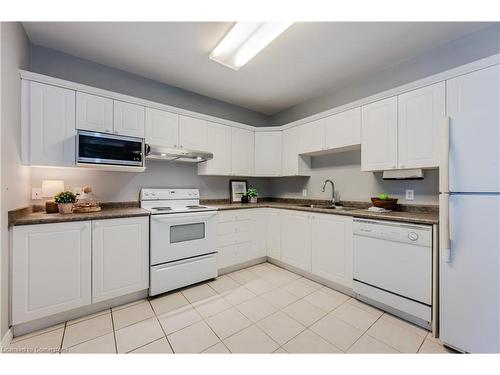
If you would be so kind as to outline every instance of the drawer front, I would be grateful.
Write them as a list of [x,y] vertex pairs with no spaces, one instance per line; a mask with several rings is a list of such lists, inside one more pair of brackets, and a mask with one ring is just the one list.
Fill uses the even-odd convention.
[[222,211],[218,213],[218,222],[221,223],[229,222],[234,221],[238,221],[251,220],[252,216],[252,210],[248,209],[242,209],[240,210],[234,210]]

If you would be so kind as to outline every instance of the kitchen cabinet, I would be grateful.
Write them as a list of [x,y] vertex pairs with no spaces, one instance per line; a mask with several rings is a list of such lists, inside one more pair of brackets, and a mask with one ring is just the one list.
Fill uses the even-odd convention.
[[342,150],[354,148],[361,145],[361,107],[357,107],[325,118],[325,149],[330,150]]
[[27,150],[23,151],[26,163],[31,165],[48,166],[75,166],[75,91],[35,82],[25,82],[22,89],[29,91],[29,104],[29,108],[23,112],[23,133],[30,135],[23,145]]
[[183,148],[194,150],[203,151],[207,151],[207,121],[199,119],[192,117],[180,115],[179,118],[179,145]]
[[311,234],[310,213],[296,212],[289,210],[289,212],[282,212],[281,217],[281,261],[299,269],[309,272],[311,272]]
[[277,260],[281,260],[281,211],[276,209],[269,208],[267,214],[267,256]]
[[307,170],[310,160],[310,156],[299,156],[299,145],[301,134],[300,127],[294,127],[282,131],[282,176],[292,176],[307,175]]
[[317,152],[321,151],[325,149],[325,119],[320,119],[298,126],[299,140],[299,154],[304,154]]
[[397,162],[398,152],[398,101],[396,96],[388,98],[366,105],[362,107],[362,122],[361,145],[361,171],[374,171],[396,169],[398,164]]
[[133,218],[126,218],[92,221],[92,302],[94,303],[149,288],[149,217]]
[[256,247],[253,242],[255,233],[253,228],[254,224],[252,210],[248,209],[242,209],[240,210],[231,210],[218,213],[217,236],[217,252],[218,250],[217,261],[218,269],[222,269],[243,263],[257,257],[255,252]]
[[318,214],[313,214],[311,222],[311,259],[312,263],[311,270],[313,274],[346,287],[352,288],[352,280],[353,266],[352,262],[353,252],[353,218],[338,215]]
[[232,175],[241,176],[252,176],[254,173],[254,131],[232,127],[231,130],[231,147]]
[[113,132],[122,135],[141,138],[145,138],[145,108],[142,106],[115,100],[113,104],[114,108],[113,125]]
[[252,210],[252,233],[253,251],[250,258],[251,259],[259,258],[267,256],[267,230],[268,220],[267,209],[263,209],[259,208],[259,209]]
[[271,132],[255,132],[255,176],[281,176],[282,160],[282,131],[273,131]]
[[203,162],[198,164],[198,175],[231,175],[231,127],[212,122],[207,122],[207,150],[213,154],[213,159]]
[[411,168],[427,168],[439,166],[439,154],[440,132],[445,116],[445,82],[439,83],[408,92],[398,96],[398,169]]
[[145,143],[156,146],[161,146],[167,148],[171,148],[177,146],[179,138],[179,115],[174,113],[151,108],[146,108],[145,113]]
[[12,323],[15,325],[83,306],[91,303],[91,227],[89,221],[21,226],[12,228]]
[[108,98],[81,92],[76,92],[76,127],[77,129],[101,132],[113,133],[113,100]]

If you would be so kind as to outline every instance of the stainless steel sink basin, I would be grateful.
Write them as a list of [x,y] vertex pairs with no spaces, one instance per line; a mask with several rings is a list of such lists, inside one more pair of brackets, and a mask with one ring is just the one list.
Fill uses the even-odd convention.
[[341,211],[347,211],[356,210],[356,208],[352,207],[336,206],[326,205],[306,204],[301,204],[300,207],[314,208],[323,209],[333,209]]

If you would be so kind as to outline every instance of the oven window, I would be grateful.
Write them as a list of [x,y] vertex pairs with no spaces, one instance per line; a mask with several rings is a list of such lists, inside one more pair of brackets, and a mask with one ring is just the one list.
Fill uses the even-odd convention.
[[197,240],[205,238],[205,223],[194,223],[190,224],[176,225],[170,227],[170,243],[176,243]]

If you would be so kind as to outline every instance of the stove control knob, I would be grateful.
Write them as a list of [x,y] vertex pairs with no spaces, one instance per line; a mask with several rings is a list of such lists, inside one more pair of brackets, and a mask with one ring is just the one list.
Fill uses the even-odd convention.
[[418,240],[419,236],[418,234],[414,232],[410,232],[408,235],[408,237],[411,241],[415,241]]

